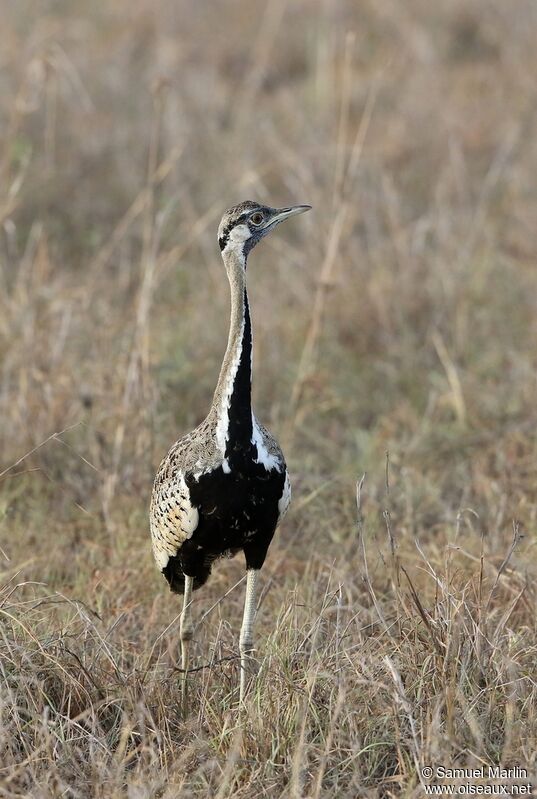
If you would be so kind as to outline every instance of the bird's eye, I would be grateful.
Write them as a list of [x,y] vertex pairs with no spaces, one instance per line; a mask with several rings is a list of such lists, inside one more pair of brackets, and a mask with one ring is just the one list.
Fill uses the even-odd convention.
[[260,212],[255,212],[255,213],[251,215],[250,219],[251,223],[257,226],[261,224],[262,223],[264,219],[264,215]]

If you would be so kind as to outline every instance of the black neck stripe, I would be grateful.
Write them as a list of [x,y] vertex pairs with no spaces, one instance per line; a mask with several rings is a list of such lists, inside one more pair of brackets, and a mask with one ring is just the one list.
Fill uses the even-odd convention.
[[253,446],[251,441],[252,435],[251,382],[252,334],[248,300],[245,290],[244,295],[244,327],[242,339],[242,346],[240,359],[229,404],[228,417],[228,436],[225,457],[233,464],[238,459],[244,458],[246,453],[251,455]]

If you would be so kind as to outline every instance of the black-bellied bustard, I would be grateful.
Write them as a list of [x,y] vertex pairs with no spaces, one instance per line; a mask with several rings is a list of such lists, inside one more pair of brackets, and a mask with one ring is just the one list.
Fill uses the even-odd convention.
[[180,625],[183,679],[183,702],[185,706],[189,657],[189,643],[193,635],[191,611],[192,591],[206,583],[214,559],[243,550],[247,569],[246,595],[240,638],[240,702],[245,696],[247,663],[253,649],[253,624],[256,606],[256,583],[276,528],[288,508],[291,490],[284,457],[277,442],[255,417],[251,406],[252,335],[246,281],[247,258],[253,247],[281,222],[310,208],[306,205],[277,209],[246,201],[225,212],[219,227],[218,239],[231,290],[231,316],[228,343],[211,407],[206,419],[193,431],[174,444],[160,465],[156,476],[151,500],[150,523],[154,556],[172,591],[184,594]]

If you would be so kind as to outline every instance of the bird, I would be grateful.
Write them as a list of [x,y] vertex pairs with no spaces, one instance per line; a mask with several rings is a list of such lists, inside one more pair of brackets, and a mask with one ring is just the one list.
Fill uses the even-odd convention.
[[291,485],[283,453],[277,441],[258,420],[252,409],[252,329],[246,281],[248,257],[254,247],[283,221],[309,210],[309,205],[274,208],[252,201],[245,201],[224,212],[218,230],[218,242],[230,285],[231,309],[228,342],[210,409],[206,417],[193,431],[176,441],[161,462],[155,477],[150,506],[150,528],[154,558],[172,592],[183,595],[180,629],[182,685],[182,703],[186,706],[190,646],[194,632],[191,609],[193,592],[205,584],[217,559],[243,552],[246,566],[246,586],[243,616],[239,639],[240,669],[239,704],[243,703],[246,692],[248,667],[252,665],[253,634],[258,578],[276,529],[288,509],[291,497]]

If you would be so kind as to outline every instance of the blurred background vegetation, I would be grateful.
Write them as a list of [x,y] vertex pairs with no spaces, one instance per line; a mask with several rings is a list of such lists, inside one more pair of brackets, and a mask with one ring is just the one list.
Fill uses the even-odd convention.
[[[535,762],[535,696],[531,676],[536,647],[535,530],[537,503],[537,270],[536,6],[531,0],[431,2],[287,0],[191,3],[184,0],[80,3],[22,1],[5,5],[0,33],[0,534],[6,619],[7,706],[25,707],[25,723],[4,719],[11,795],[32,795],[45,772],[55,781],[49,795],[118,796],[135,784],[140,796],[178,795],[261,796],[419,796],[416,762]],[[254,326],[256,412],[282,442],[294,480],[294,506],[272,547],[265,571],[267,589],[259,614],[260,657],[267,646],[276,663],[257,693],[259,719],[273,718],[274,732],[253,727],[231,742],[234,661],[200,679],[199,726],[179,720],[174,672],[178,606],[151,563],[147,511],[154,469],[173,440],[202,420],[210,405],[228,330],[228,289],[215,238],[224,209],[248,197],[274,205],[311,203],[313,211],[266,241],[251,257],[249,280]],[[198,656],[235,652],[241,600],[240,588],[214,610],[200,631]],[[201,617],[242,575],[241,561],[220,565],[194,609]],[[45,708],[61,729],[62,755],[42,762],[37,752],[54,744],[41,722]],[[298,658],[306,624],[327,623],[306,665]],[[366,472],[361,497],[363,548],[358,534],[355,483]],[[400,687],[416,711],[417,738],[411,734]],[[83,717],[88,740],[74,746],[72,725]],[[401,686],[382,663],[395,655]],[[421,599],[419,606],[401,570],[403,565]],[[138,717],[142,697],[153,726]],[[313,694],[320,673],[324,679],[322,700]],[[336,649],[351,673],[328,657]],[[96,678],[85,687],[81,662]],[[299,619],[288,629],[290,606]]]

